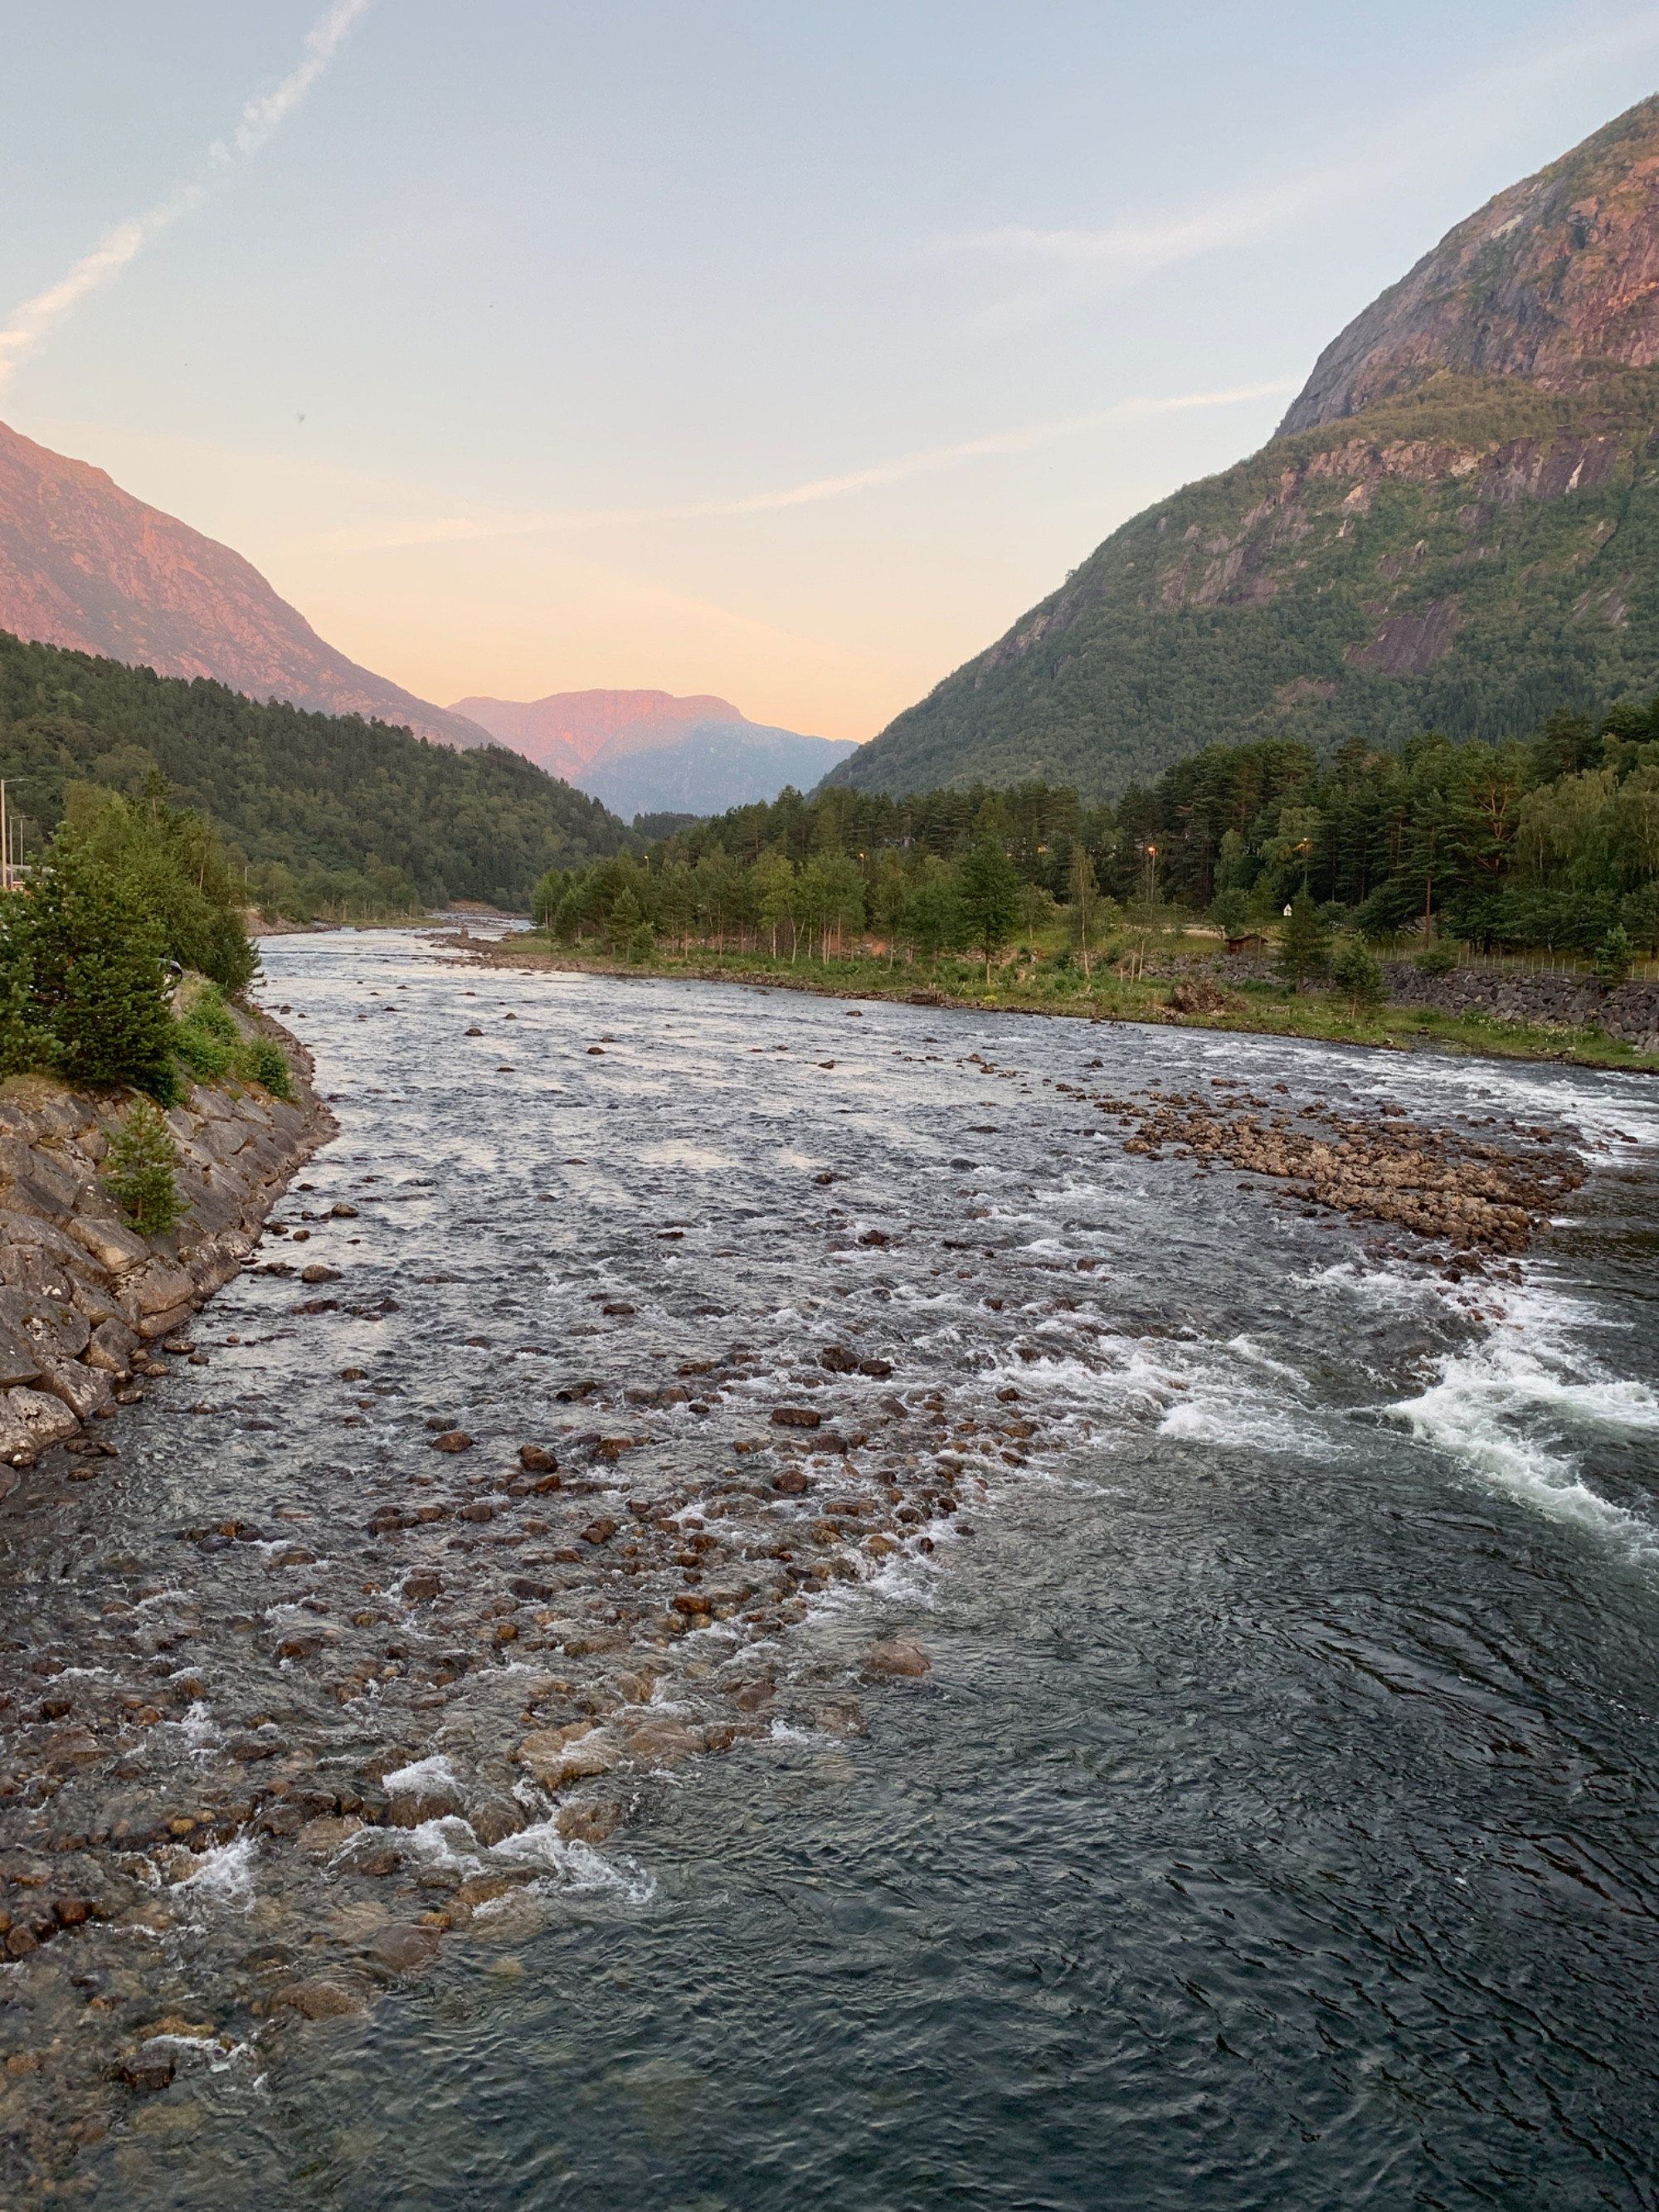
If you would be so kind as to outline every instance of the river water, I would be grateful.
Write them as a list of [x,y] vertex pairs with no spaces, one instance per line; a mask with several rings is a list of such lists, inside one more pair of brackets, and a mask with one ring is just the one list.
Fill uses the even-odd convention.
[[[1650,2205],[1659,2199],[1659,1882],[1654,1869],[1659,1546],[1655,1092],[1638,1078],[659,982],[465,969],[414,935],[270,940],[264,997],[310,1045],[342,1128],[277,1212],[293,1227],[198,1318],[198,1358],[155,1380],[95,1484],[36,1473],[3,1519],[9,1669],[37,1665],[7,1721],[46,1688],[118,1754],[7,1802],[5,1844],[111,1881],[105,1915],[0,1972],[9,2199],[163,2207],[726,2209]],[[1454,1281],[1228,1173],[1126,1155],[1085,1095],[1194,1087],[1221,1075],[1290,1100],[1574,1132],[1594,1173],[1523,1263]],[[591,1768],[550,1793],[514,1757],[523,1738],[586,1728]],[[872,1673],[876,1641],[918,1645],[925,1675]],[[523,1443],[558,1457],[557,1490],[517,1477]],[[136,2053],[167,2063],[146,2089],[109,2078]],[[380,1796],[424,1817],[352,1832]],[[818,1431],[770,1422],[780,1406],[822,1411]]]

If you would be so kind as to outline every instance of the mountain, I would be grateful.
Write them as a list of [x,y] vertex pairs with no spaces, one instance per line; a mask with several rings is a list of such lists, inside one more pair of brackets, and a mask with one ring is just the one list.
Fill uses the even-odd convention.
[[831,781],[892,793],[1042,776],[1107,798],[1206,744],[1285,734],[1331,751],[1346,736],[1395,744],[1424,727],[1498,738],[1528,731],[1554,708],[1587,711],[1659,684],[1659,98],[1654,95],[1464,222],[1328,346],[1273,441],[1249,460],[1180,491],[1116,529],[1058,589],[832,774]]
[[[204,812],[252,865],[256,891],[261,867],[279,866],[313,889],[319,906],[398,875],[432,903],[459,896],[521,909],[548,866],[574,866],[635,847],[638,839],[595,800],[550,777],[517,753],[489,743],[464,750],[357,717],[329,717],[279,702],[258,703],[216,682],[157,677],[152,671],[0,633],[0,777],[6,778],[10,818],[33,857],[64,814],[68,784],[88,781],[138,797],[154,769],[167,779],[173,804]],[[398,886],[378,892],[392,902]]]
[[488,744],[488,731],[365,670],[325,643],[242,556],[125,493],[101,470],[52,453],[0,423],[0,629],[21,637],[150,667],[164,677],[210,678],[255,698],[278,697],[307,709],[381,720],[455,746]]
[[593,690],[550,695],[532,702],[515,702],[482,696],[456,702],[451,711],[477,722],[498,741],[520,751],[554,774],[573,781],[612,738],[637,729],[663,728],[675,732],[701,720],[740,724],[746,720],[740,710],[713,695],[679,698],[661,690]]
[[668,811],[705,815],[775,796],[787,784],[808,789],[858,748],[849,741],[833,741],[752,723],[729,702],[708,694],[679,698],[663,691],[593,691],[559,694],[523,704],[477,696],[457,702],[454,710],[478,722],[497,738],[623,815]]

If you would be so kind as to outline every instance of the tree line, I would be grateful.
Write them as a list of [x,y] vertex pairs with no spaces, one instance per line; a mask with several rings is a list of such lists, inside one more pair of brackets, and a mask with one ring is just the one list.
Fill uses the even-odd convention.
[[349,920],[417,910],[462,896],[520,910],[549,864],[579,866],[643,842],[604,807],[504,747],[460,751],[376,721],[310,713],[279,702],[257,702],[212,681],[164,678],[149,670],[0,634],[0,771],[29,857],[44,850],[64,817],[70,786],[87,782],[137,799],[154,771],[164,777],[178,805],[215,825],[249,896],[273,918]]
[[738,809],[582,868],[551,868],[536,887],[534,914],[557,937],[641,957],[659,941],[686,951],[693,941],[786,958],[833,958],[873,934],[896,956],[926,959],[971,946],[988,957],[1019,928],[1029,937],[1060,921],[1085,967],[1128,909],[1176,908],[1241,933],[1302,902],[1316,934],[1334,929],[1376,945],[1458,938],[1484,949],[1539,945],[1620,957],[1619,946],[1659,948],[1659,704],[1617,706],[1599,719],[1555,714],[1528,741],[1498,745],[1425,733],[1391,750],[1351,740],[1322,763],[1305,744],[1282,739],[1207,747],[1109,805],[1085,805],[1073,789],[1031,781],[1000,793],[982,785],[896,799],[832,786]]

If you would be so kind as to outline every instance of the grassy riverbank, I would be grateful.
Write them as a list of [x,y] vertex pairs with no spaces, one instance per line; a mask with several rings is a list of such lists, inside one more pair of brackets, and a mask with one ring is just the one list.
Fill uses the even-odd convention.
[[[1307,1038],[1393,1050],[1436,1050],[1474,1055],[1539,1060],[1659,1073],[1659,1055],[1644,1054],[1596,1029],[1566,1029],[1394,1003],[1358,1009],[1340,993],[1251,979],[1218,988],[1195,977],[1160,974],[1136,978],[1011,957],[992,965],[988,984],[982,963],[941,960],[935,971],[864,952],[828,960],[775,958],[750,951],[726,953],[696,945],[683,957],[659,945],[648,960],[623,961],[550,942],[544,932],[532,932],[490,947],[470,942],[465,949],[489,964],[739,982],[843,997],[913,1002],[920,993],[942,1006]],[[1213,953],[1212,938],[1174,946],[1175,956]]]

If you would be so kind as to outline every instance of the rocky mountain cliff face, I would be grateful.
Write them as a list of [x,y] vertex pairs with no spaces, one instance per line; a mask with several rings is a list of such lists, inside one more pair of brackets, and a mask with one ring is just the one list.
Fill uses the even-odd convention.
[[834,781],[891,791],[1042,775],[1107,797],[1206,743],[1285,734],[1328,749],[1349,734],[1393,743],[1424,727],[1499,736],[1526,732],[1557,707],[1586,712],[1659,684],[1659,102],[1651,99],[1468,221],[1328,348],[1273,442],[1229,471],[1187,488],[1121,526],[1056,592],[835,773]]
[[422,702],[328,646],[246,559],[121,490],[102,470],[54,453],[0,423],[0,628],[17,635],[152,668],[164,677],[210,677],[260,702],[273,697],[328,714],[353,714],[410,727],[417,734],[464,748],[489,743],[488,732],[463,717]]
[[1316,427],[1411,391],[1437,370],[1524,378],[1553,392],[1582,391],[1606,363],[1642,368],[1659,364],[1659,94],[1641,103],[1543,171],[1507,189],[1455,228],[1401,281],[1362,313],[1326,349],[1280,428],[1280,436]]

